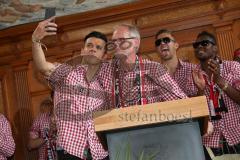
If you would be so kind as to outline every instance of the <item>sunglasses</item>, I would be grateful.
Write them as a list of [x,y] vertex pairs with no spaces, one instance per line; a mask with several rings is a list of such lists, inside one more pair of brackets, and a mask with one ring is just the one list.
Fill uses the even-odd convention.
[[209,45],[210,44],[215,45],[215,43],[208,40],[204,40],[199,42],[194,42],[193,45],[194,50],[195,49],[199,47],[201,45],[203,47],[205,47]]
[[176,41],[172,39],[169,38],[169,37],[166,37],[158,39],[155,41],[155,46],[157,47],[161,45],[163,42],[163,44],[167,44],[171,42],[171,41],[174,42]]

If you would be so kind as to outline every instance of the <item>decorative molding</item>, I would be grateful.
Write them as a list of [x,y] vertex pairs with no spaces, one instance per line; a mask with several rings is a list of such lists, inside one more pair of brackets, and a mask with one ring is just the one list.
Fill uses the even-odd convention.
[[[213,25],[220,22],[233,21],[240,18],[240,1],[230,0],[225,0],[226,4],[222,10],[215,10],[215,1],[203,0],[194,0],[196,1],[188,0],[155,0],[154,3],[149,3],[149,0],[142,0],[134,3],[121,5],[89,12],[60,17],[56,18],[59,28],[57,37],[48,38],[44,40],[48,48],[46,55],[48,57],[52,56],[61,57],[66,54],[72,54],[75,50],[80,50],[83,43],[83,39],[86,33],[90,32],[92,30],[99,30],[106,34],[110,37],[114,26],[121,23],[128,23],[135,24],[140,28],[143,38],[153,36],[160,27],[168,28],[177,31],[200,27],[207,25]],[[0,65],[19,62],[17,61],[28,61],[32,59],[31,50],[31,34],[38,23],[32,23],[0,31]],[[147,46],[143,45],[142,50],[149,50]],[[218,14],[224,12],[221,20]]]
[[20,71],[22,70],[15,72],[14,75],[16,90],[17,100],[16,109],[17,111],[15,115],[15,119],[14,120],[17,132],[18,133],[16,138],[20,141],[16,142],[19,144],[20,143],[23,147],[22,148],[18,147],[16,152],[19,153],[21,149],[21,154],[27,157],[29,157],[29,159],[34,159],[35,156],[35,159],[37,155],[28,151],[26,147],[27,145],[29,134],[29,129],[31,126],[33,118],[32,113],[31,101],[31,97],[29,93],[28,86],[27,71]]
[[224,26],[216,29],[216,36],[218,43],[218,48],[220,53],[220,57],[223,59],[228,60],[232,60],[233,56],[234,48],[235,50],[233,38],[232,26],[231,28],[232,24],[231,26]]
[[182,19],[185,17],[192,17],[195,15],[197,15],[213,11],[214,9],[214,7],[212,3],[208,3],[206,4],[202,4],[195,6],[191,6],[183,7],[176,9],[169,10],[165,12],[161,12],[150,15],[148,15],[141,17],[137,19],[137,25],[140,27],[145,27],[149,25],[151,26],[156,25],[160,23],[161,24],[165,22],[170,22],[180,18]]

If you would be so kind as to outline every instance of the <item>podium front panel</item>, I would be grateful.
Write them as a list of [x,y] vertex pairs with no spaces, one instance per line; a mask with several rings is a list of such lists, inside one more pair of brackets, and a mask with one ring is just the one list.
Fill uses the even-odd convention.
[[153,160],[201,160],[205,159],[203,149],[201,137],[198,122],[189,122],[187,123],[170,124],[155,126],[153,127],[132,129],[124,131],[119,131],[106,134],[109,152],[110,160],[146,160],[153,156]]

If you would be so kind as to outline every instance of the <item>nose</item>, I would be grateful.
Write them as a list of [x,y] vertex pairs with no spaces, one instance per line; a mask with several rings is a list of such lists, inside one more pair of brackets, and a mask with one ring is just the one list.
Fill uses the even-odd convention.
[[203,49],[204,48],[200,43],[197,48],[198,49]]

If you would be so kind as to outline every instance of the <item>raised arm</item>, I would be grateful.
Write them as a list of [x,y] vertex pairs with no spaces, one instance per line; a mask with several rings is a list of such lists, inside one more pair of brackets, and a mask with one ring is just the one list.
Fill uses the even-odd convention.
[[44,74],[46,76],[50,75],[53,70],[54,72],[55,68],[54,64],[47,62],[42,48],[42,44],[41,41],[44,37],[52,35],[56,35],[57,28],[57,24],[51,21],[56,17],[52,17],[39,23],[32,35],[32,48],[33,60],[38,70]]

